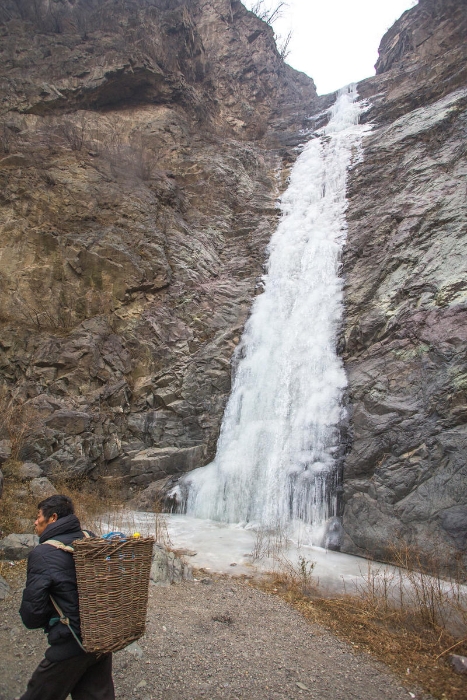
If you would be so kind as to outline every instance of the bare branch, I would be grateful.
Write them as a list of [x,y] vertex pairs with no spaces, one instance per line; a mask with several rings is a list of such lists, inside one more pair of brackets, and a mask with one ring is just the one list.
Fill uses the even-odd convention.
[[288,6],[288,2],[282,1],[278,2],[274,8],[271,8],[265,5],[265,0],[255,0],[251,8],[251,11],[268,24],[271,25],[278,19],[282,16],[283,9]]
[[290,53],[289,45],[293,34],[291,29],[283,40],[282,38],[278,44],[278,49],[281,59],[284,60],[287,58]]

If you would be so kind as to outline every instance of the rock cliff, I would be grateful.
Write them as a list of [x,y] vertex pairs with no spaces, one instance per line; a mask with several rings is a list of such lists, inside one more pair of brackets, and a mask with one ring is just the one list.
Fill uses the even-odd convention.
[[349,379],[349,400],[352,435],[344,471],[344,551],[382,556],[401,540],[427,554],[464,555],[467,548],[467,386],[466,363],[467,317],[467,260],[465,253],[467,229],[467,3],[463,0],[423,0],[399,19],[382,40],[376,76],[359,84],[359,91],[371,106],[365,117],[374,126],[364,142],[363,162],[354,169],[349,181],[348,242],[344,256],[346,312],[343,348]]
[[300,142],[317,92],[311,79],[285,65],[276,48],[272,29],[235,0],[121,0],[9,1],[0,8],[1,61],[0,174],[0,363],[3,385],[3,441],[12,441],[13,457],[39,464],[45,477],[67,479],[87,477],[120,490],[124,497],[156,480],[202,465],[212,457],[230,381],[230,360],[241,333],[264,262],[264,250],[277,221],[276,202]]
[[[157,481],[204,464],[212,458],[230,382],[230,364],[262,272],[266,246],[277,221],[276,201],[310,125],[321,123],[334,96],[317,97],[312,80],[285,65],[275,47],[272,30],[235,0],[6,0],[0,9],[0,184],[0,368],[2,379],[1,459],[11,456],[40,465],[38,476],[93,480],[99,488],[116,488],[124,498]],[[340,346],[349,376],[349,443],[343,471],[343,550],[384,558],[392,544],[404,541],[428,554],[438,546],[449,555],[464,555],[467,545],[466,443],[467,439],[466,308],[467,296],[466,256],[467,7],[465,0],[421,0],[382,38],[376,76],[360,83],[358,92],[369,104],[364,118],[373,126],[363,142],[363,160],[354,166],[349,179],[348,240],[343,259],[346,313]]]

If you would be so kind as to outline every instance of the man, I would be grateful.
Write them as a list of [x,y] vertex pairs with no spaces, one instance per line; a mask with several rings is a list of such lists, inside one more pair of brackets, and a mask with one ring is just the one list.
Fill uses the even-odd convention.
[[[79,521],[75,514],[71,499],[63,495],[54,495],[39,503],[35,529],[40,544],[28,555],[27,580],[20,609],[20,614],[24,624],[30,629],[43,628],[48,635],[49,646],[45,653],[45,657],[34,672],[20,700],[65,700],[70,693],[74,700],[114,700],[115,696],[112,678],[112,654],[101,655],[86,653],[80,646],[80,624],[76,572],[72,554],[51,544],[47,544],[48,539],[70,546],[73,541],[84,537]],[[52,602],[50,595],[68,620],[71,628],[59,621],[59,615]]]

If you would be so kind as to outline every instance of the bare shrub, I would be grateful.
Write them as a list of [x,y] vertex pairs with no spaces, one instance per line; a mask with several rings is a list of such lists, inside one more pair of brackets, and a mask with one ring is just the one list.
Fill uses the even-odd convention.
[[59,132],[72,151],[81,151],[85,145],[88,134],[88,116],[82,112],[79,115],[77,120],[71,121],[63,120],[56,130]]
[[268,575],[277,587],[299,595],[306,595],[312,591],[312,575],[316,563],[299,554],[297,563],[286,554],[290,543],[286,529],[279,526],[275,528],[260,526],[255,529],[255,539],[252,551],[249,555],[253,562],[268,560],[271,562],[272,570]]
[[74,501],[83,526],[91,530],[99,536],[108,532],[122,532],[128,535],[138,533],[144,536],[152,536],[160,544],[167,548],[171,548],[172,544],[169,533],[166,515],[162,511],[162,506],[158,500],[153,507],[158,510],[138,518],[135,513],[110,496],[106,497],[95,492],[85,495],[64,486],[64,493],[68,494]]
[[49,330],[56,332],[68,332],[76,325],[77,319],[72,309],[65,306],[60,306],[55,310],[44,308],[38,308],[31,303],[21,300],[20,303],[19,311],[25,322],[29,325],[35,327],[38,331]]
[[284,8],[288,6],[287,2],[280,1],[272,7],[266,4],[265,0],[255,0],[250,10],[262,20],[271,25],[282,16]]
[[290,44],[293,34],[291,29],[284,38],[277,37],[276,42],[277,40],[277,46],[281,59],[284,60],[289,56],[290,52]]
[[33,407],[26,403],[22,402],[19,396],[19,391],[10,390],[5,384],[0,386],[0,433],[7,434],[11,443],[11,453],[12,469],[18,459],[20,451],[27,437],[34,433],[42,427],[42,420]]
[[308,559],[302,555],[299,555],[298,562],[294,562],[283,554],[277,558],[278,569],[273,575],[273,582],[276,587],[281,587],[291,594],[297,596],[306,596],[311,594],[316,587],[313,580],[313,573],[316,563]]
[[275,560],[286,548],[288,543],[287,534],[283,528],[278,527],[272,528],[264,526],[260,526],[255,529],[255,539],[252,551],[250,555],[253,561],[260,561],[266,559],[271,559]]

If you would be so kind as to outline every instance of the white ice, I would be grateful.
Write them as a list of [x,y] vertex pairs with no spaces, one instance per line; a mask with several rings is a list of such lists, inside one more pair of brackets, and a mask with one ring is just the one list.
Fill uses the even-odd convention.
[[341,251],[345,236],[346,181],[348,168],[359,146],[364,127],[358,126],[359,106],[355,86],[340,91],[328,125],[314,134],[297,160],[291,174],[289,186],[281,201],[282,219],[271,240],[263,293],[256,298],[234,361],[236,368],[231,395],[225,411],[215,461],[186,475],[174,493],[186,506],[188,515],[203,519],[286,528],[297,523],[307,523],[307,542],[317,544],[326,543],[326,525],[336,513],[337,458],[340,448],[340,424],[346,419],[341,398],[347,379],[342,363],[336,352],[336,337],[342,314],[342,281],[339,276]]
[[[176,550],[188,550],[197,554],[185,557],[193,567],[205,569],[207,573],[221,573],[236,576],[246,575],[255,577],[266,572],[283,570],[288,562],[298,570],[299,557],[303,557],[306,562],[314,562],[313,581],[325,595],[349,592],[355,592],[356,586],[362,584],[362,576],[367,575],[369,562],[365,559],[289,541],[275,556],[266,556],[256,559],[252,555],[259,546],[256,531],[252,528],[215,521],[203,520],[183,515],[161,515],[167,530],[168,539],[166,543]],[[155,514],[132,511],[118,514],[119,528],[127,532],[137,531],[144,535],[154,535]],[[107,531],[115,528],[105,524],[102,531]]]

